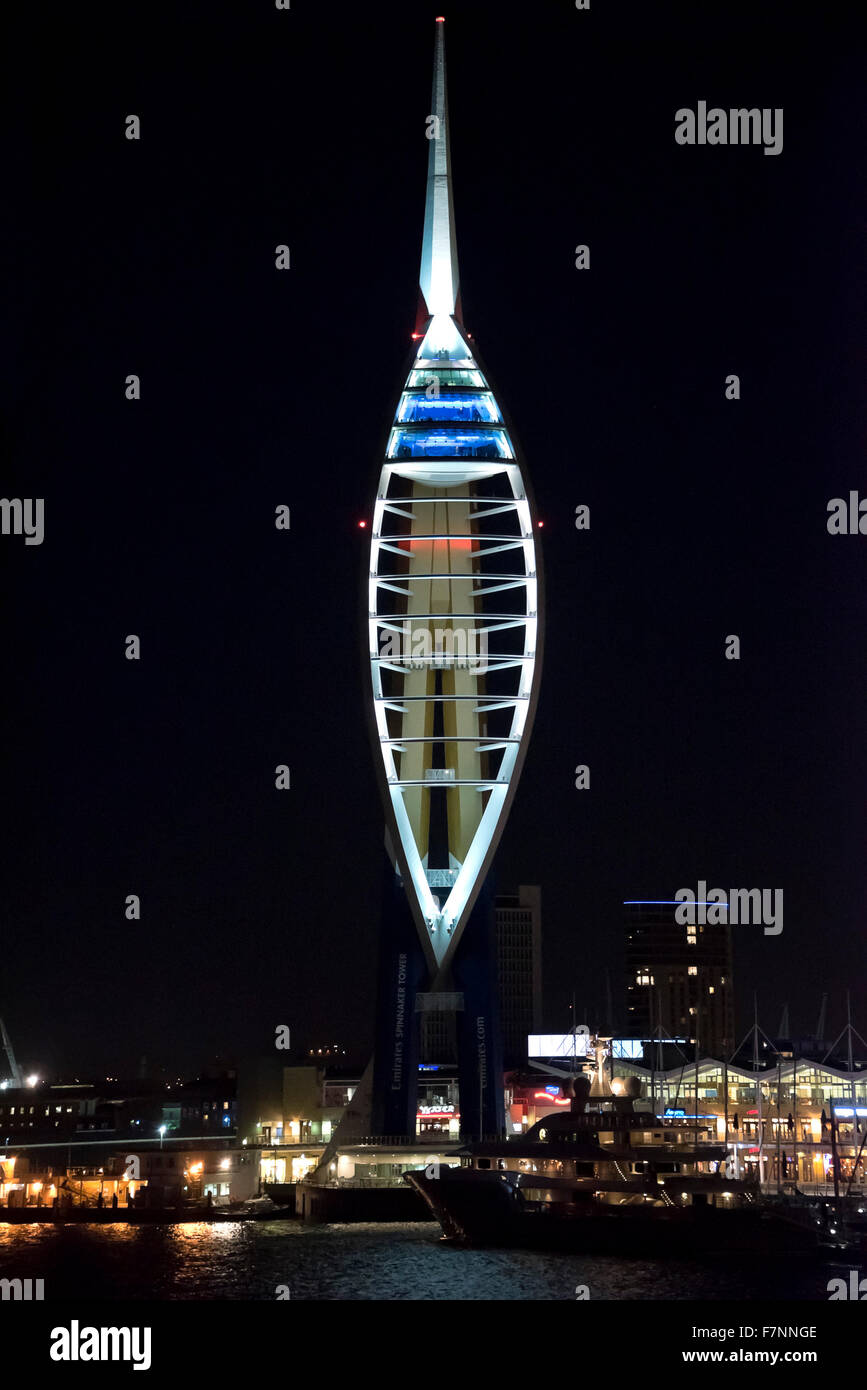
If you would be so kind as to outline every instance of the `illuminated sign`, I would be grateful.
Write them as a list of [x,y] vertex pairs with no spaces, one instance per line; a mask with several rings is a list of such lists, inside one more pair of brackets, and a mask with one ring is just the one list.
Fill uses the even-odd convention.
[[442,1104],[438,1105],[420,1105],[418,1108],[418,1117],[422,1118],[434,1116],[451,1116],[455,1114],[455,1106],[452,1104]]
[[589,1041],[589,1031],[585,1028],[562,1035],[528,1035],[528,1058],[559,1058],[586,1057]]

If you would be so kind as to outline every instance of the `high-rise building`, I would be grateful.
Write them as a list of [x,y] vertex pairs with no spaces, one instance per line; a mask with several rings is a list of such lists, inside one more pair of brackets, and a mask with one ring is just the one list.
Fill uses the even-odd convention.
[[701,1056],[728,1057],[735,1047],[732,972],[731,928],[726,921],[720,925],[677,923],[675,916],[678,904],[671,902],[635,902],[626,905],[627,1032],[630,1036],[647,1039],[661,1036],[686,1037],[694,1048],[697,1039]]
[[541,929],[541,892],[540,887],[521,885],[516,896],[497,896],[495,903],[499,1003],[505,1065],[509,1067],[526,1064],[527,1059],[527,1037],[541,1032],[542,1018]]

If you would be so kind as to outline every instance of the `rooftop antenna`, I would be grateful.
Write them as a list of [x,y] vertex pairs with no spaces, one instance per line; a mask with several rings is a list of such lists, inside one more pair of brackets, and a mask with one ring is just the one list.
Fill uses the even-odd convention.
[[0,1018],[0,1037],[8,1062],[11,1077],[13,1084],[16,1088],[21,1088],[23,1083],[20,1071],[15,1056],[10,1038],[2,1018]]
[[784,1003],[780,1021],[778,1034],[779,1038],[784,1040],[789,1038],[789,1008],[788,1003]]
[[828,998],[827,993],[823,993],[821,1003],[818,1021],[816,1031],[816,1037],[819,1041],[823,1040],[826,1025],[827,1007],[827,1002]]

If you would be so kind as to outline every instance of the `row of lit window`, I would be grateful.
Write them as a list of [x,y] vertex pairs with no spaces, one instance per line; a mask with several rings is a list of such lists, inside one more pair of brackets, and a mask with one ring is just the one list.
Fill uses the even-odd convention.
[[[28,1113],[32,1115],[35,1113],[35,1107],[31,1106],[28,1108],[24,1106],[10,1106],[8,1112],[10,1116],[17,1113],[23,1116]],[[63,1107],[59,1106],[55,1106],[55,1113],[63,1113]],[[44,1115],[49,1116],[51,1112],[50,1107],[44,1107]],[[73,1110],[71,1106],[66,1106],[66,1114],[72,1114]],[[5,1113],[4,1107],[0,1105],[0,1115]]]

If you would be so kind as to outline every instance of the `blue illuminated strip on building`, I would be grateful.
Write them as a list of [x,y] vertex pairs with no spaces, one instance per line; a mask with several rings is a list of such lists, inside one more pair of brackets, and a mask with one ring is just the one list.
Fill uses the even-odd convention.
[[454,429],[443,428],[428,430],[397,428],[393,431],[388,452],[388,459],[400,459],[420,457],[464,458],[512,458],[512,451],[504,429],[480,429],[465,433],[458,428]]

